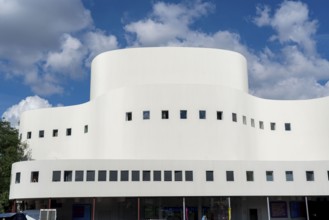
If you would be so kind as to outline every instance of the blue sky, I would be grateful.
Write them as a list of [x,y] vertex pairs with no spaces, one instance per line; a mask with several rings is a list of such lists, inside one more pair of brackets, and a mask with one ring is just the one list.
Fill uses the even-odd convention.
[[99,53],[110,50],[133,47],[160,46],[186,46],[218,48],[232,50],[242,53],[247,59],[248,67],[250,93],[262,98],[277,99],[305,99],[329,96],[329,43],[328,2],[319,0],[307,1],[232,0],[172,0],[168,1],[146,0],[0,0],[0,114],[15,125],[19,119],[19,114],[24,110],[55,106],[80,104],[89,100],[90,61]]

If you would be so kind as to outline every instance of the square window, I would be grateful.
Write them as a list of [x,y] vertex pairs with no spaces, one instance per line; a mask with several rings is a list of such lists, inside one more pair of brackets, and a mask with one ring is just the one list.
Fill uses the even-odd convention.
[[314,171],[306,171],[306,180],[309,181],[314,181]]
[[55,182],[60,182],[61,180],[61,171],[53,171],[52,177],[52,181]]
[[293,171],[287,171],[285,172],[286,176],[286,181],[293,181]]
[[89,129],[88,131],[88,125],[85,125],[84,128],[84,133],[88,133]]
[[38,171],[34,171],[32,172],[31,173],[31,182],[38,182],[39,174],[39,172]]
[[110,170],[109,173],[109,181],[118,181],[118,171],[114,170]]
[[180,110],[180,119],[187,119],[187,110]]
[[72,171],[64,171],[64,182],[71,182],[72,180]]
[[67,128],[66,131],[66,136],[71,136],[72,134],[72,129],[71,128]]
[[206,171],[206,181],[214,181],[214,178],[213,171]]
[[143,177],[143,181],[150,181],[151,179],[151,171],[145,170],[142,172]]
[[236,113],[232,113],[232,120],[233,122],[237,122],[237,114]]
[[266,171],[266,181],[273,181],[274,179],[273,171]]
[[290,131],[291,129],[291,125],[292,124],[288,123],[283,124],[285,125],[285,129],[286,131]]
[[167,110],[163,110],[161,113],[162,120],[163,119],[169,119],[169,111]]
[[217,116],[217,120],[222,120],[223,118],[223,112],[221,111],[217,111],[216,116]]
[[150,111],[143,111],[143,119],[146,120],[150,119]]
[[53,129],[53,132],[52,133],[53,137],[57,137],[58,135],[58,129]]
[[246,116],[244,116],[242,117],[243,121],[243,124],[246,125],[247,124],[247,120]]
[[20,183],[21,173],[19,172],[18,171],[15,175],[15,183]]
[[128,181],[129,179],[129,171],[127,170],[122,170],[120,174],[120,180],[123,181]]
[[39,138],[43,138],[44,136],[44,130],[39,130]]
[[234,181],[234,171],[226,171],[226,180],[229,181]]
[[270,129],[272,130],[276,130],[276,123],[272,122],[270,124]]
[[140,172],[137,170],[133,170],[131,174],[132,176],[132,181],[140,181]]
[[126,112],[126,118],[125,116],[126,121],[131,121],[132,119],[132,112]]
[[86,181],[95,181],[95,171],[93,170],[87,170],[87,174]]
[[259,127],[260,129],[264,129],[264,125],[263,121],[259,121]]
[[254,127],[255,127],[255,120],[253,119],[251,119],[251,126]]
[[182,179],[182,171],[174,171],[174,175],[175,181],[182,181],[183,177]]
[[27,139],[31,139],[32,135],[32,132],[30,131],[28,132],[27,133]]
[[162,177],[161,179],[161,171],[157,170],[154,170],[153,173],[153,181],[161,181]]
[[206,111],[204,110],[200,110],[199,113],[199,119],[206,119]]
[[172,181],[172,171],[164,171],[164,181]]
[[246,171],[246,180],[249,181],[254,181],[254,172],[252,171]]
[[193,171],[185,171],[185,181],[193,181]]
[[75,181],[78,182],[84,181],[84,171],[80,170],[76,170],[75,173]]
[[107,175],[107,171],[105,170],[99,170],[98,173],[98,181],[106,181]]

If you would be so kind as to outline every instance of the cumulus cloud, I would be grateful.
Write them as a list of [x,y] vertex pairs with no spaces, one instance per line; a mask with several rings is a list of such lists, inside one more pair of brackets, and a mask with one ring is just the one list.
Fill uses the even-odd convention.
[[10,122],[13,127],[17,127],[18,126],[20,114],[25,111],[29,110],[52,107],[52,105],[45,99],[41,98],[38,96],[29,96],[19,102],[19,103],[12,106],[5,111],[2,116],[5,120]]
[[305,3],[292,1],[285,1],[271,14],[271,9],[267,6],[261,6],[257,8],[257,14],[253,22],[260,27],[267,26],[272,28],[275,34],[268,38],[270,42],[275,41],[279,42],[280,48],[275,50],[268,47],[251,58],[249,57],[249,64],[252,93],[260,97],[278,99],[302,99],[318,97],[329,95],[328,83],[320,83],[329,79],[329,61],[321,57],[317,52],[315,37],[318,25],[318,21],[310,19],[308,7]]
[[85,34],[83,41],[89,51],[89,56],[86,60],[86,66],[89,67],[90,65],[91,60],[97,55],[103,52],[115,49],[119,48],[118,47],[118,43],[117,38],[113,35],[107,35],[104,31],[98,30],[94,31],[91,31]]
[[189,35],[190,30],[189,26],[197,19],[201,17],[206,15],[214,9],[214,5],[210,3],[201,1],[193,1],[189,3],[191,4],[186,3],[176,4],[167,3],[163,2],[158,2],[153,5],[153,10],[149,17],[138,21],[127,24],[124,28],[127,33],[127,38],[130,44],[136,46],[153,46],[166,45],[170,42],[186,38],[187,35]]
[[214,6],[210,2],[196,1],[189,4],[185,3],[177,4],[158,2],[154,4],[152,12],[146,17],[142,19],[125,25],[125,29],[131,46],[190,46],[218,48],[232,50],[242,53],[248,59],[249,70],[250,92],[259,97],[275,99],[301,99],[318,97],[329,95],[328,83],[319,83],[329,79],[329,62],[317,53],[316,43],[315,38],[318,26],[318,21],[310,19],[308,7],[305,3],[294,1],[283,1],[278,7],[273,10],[268,6],[264,5],[259,5],[256,10],[256,15],[253,19],[254,24],[261,28],[264,27],[270,27],[274,33],[268,38],[268,45],[258,52],[242,43],[239,33],[226,30],[219,30],[212,33],[207,33],[193,28],[194,22],[198,19],[209,14],[214,10]]
[[42,66],[49,51],[56,51],[62,47],[62,37],[66,33],[75,33],[79,31],[91,29],[92,25],[92,20],[89,11],[85,9],[80,0],[74,0],[70,1],[62,0],[48,0],[44,1],[36,0],[26,0],[22,1],[16,0],[0,0],[0,60],[1,74],[5,75],[5,78],[20,77],[26,85],[28,85],[36,94],[47,95],[64,92],[60,80],[50,72],[42,68]]

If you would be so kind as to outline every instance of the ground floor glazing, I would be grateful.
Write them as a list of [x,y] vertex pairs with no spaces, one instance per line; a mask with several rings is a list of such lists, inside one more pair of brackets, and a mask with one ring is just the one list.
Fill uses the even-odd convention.
[[269,197],[263,196],[252,196],[230,197],[224,196],[222,197],[126,197],[108,198],[104,197],[100,198],[59,198],[15,200],[15,204],[13,208],[19,210],[56,209],[57,220],[66,220],[70,219],[75,220],[106,220],[110,219],[119,220],[127,220],[131,219],[142,220],[160,219],[175,220],[199,220],[205,215],[208,220],[329,220],[329,196],[306,197],[304,196],[273,196]]

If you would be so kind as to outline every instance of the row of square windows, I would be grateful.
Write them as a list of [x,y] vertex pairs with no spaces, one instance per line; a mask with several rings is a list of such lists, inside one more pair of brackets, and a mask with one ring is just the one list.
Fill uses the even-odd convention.
[[[52,132],[52,137],[58,137],[59,135],[59,130],[57,129],[53,129]],[[45,136],[45,130],[39,130],[38,135],[39,138],[44,138]],[[67,128],[65,133],[67,137],[68,136],[71,136],[73,131],[72,132],[72,128]],[[32,137],[32,133],[33,132],[29,131],[27,133],[27,139],[31,139]],[[88,133],[88,125],[85,125],[84,128],[83,132],[86,133]],[[20,138],[22,138],[21,136],[20,134]]]
[[[142,112],[142,116],[143,120],[149,120],[151,116],[150,111],[146,110]],[[187,119],[188,117],[188,111],[186,110],[180,110],[179,115],[180,115],[180,119]],[[206,110],[199,110],[199,119],[205,119],[207,118],[207,114]],[[164,119],[169,119],[169,111],[167,110],[162,110],[161,113],[161,118]],[[133,119],[133,113],[131,112],[126,112],[125,119],[127,121],[132,121]],[[223,115],[224,117],[223,111],[216,111],[216,119],[219,120],[223,120]],[[287,132],[291,130],[291,124],[289,123],[284,123],[284,128]],[[237,113],[232,113],[232,121],[234,122],[238,122],[238,117]],[[270,125],[270,130],[276,130],[276,123],[274,122],[270,122],[269,127]],[[264,129],[265,126],[263,121],[258,121],[258,125],[260,129]],[[247,117],[243,115],[242,117],[242,121],[244,125],[248,125],[247,118]],[[250,123],[251,127],[256,127],[256,124],[255,119],[251,118]]]
[[[144,171],[134,170],[130,171],[130,176],[129,174],[129,170],[119,170],[121,171],[113,170],[108,171],[104,170],[98,170],[98,181],[129,181],[129,175],[132,181],[151,181],[151,170],[142,170]],[[189,170],[184,171],[180,170],[170,171],[172,170],[159,171],[161,170],[153,170],[153,181],[183,181],[183,179],[186,181],[193,181],[193,171]],[[63,171],[63,182],[73,182],[73,173],[75,173],[74,180],[78,182],[84,181],[84,175],[85,175],[83,170],[77,170],[74,172],[70,170]],[[96,172],[93,170],[86,170],[86,181],[96,181]],[[61,182],[62,175],[62,171],[53,171],[52,176],[52,182]],[[214,171],[208,169],[205,173],[205,181],[214,181]],[[31,182],[39,182],[39,172],[34,170],[31,174]],[[266,181],[274,181],[274,171],[265,171]],[[314,171],[305,171],[306,181],[314,181]],[[246,171],[246,181],[250,182],[254,181],[254,171]],[[234,180],[234,171],[226,171],[226,181],[230,182]],[[285,175],[286,181],[294,181],[293,171],[285,171]],[[17,171],[15,178],[15,183],[20,183],[21,179],[21,173]],[[329,171],[327,171],[328,181],[329,179]]]
[[[161,115],[162,119],[169,119],[169,111],[167,110],[163,110],[162,112],[161,110]],[[180,110],[180,119],[187,119],[187,110]],[[199,113],[199,119],[206,119],[206,111],[204,110],[200,110]],[[146,120],[150,119],[150,111],[143,111],[143,119]],[[218,111],[217,110],[216,115],[217,120],[223,120],[223,113],[222,111]],[[132,121],[133,117],[131,112],[126,112],[126,121]],[[59,130],[57,129],[53,129],[52,132],[52,137],[58,137],[59,135]],[[291,130],[291,124],[289,123],[284,123],[284,128],[287,132]],[[39,130],[38,135],[39,138],[44,138],[45,136],[45,130]],[[238,117],[236,113],[232,113],[232,121],[234,122],[238,122]],[[67,128],[65,133],[67,137],[72,135],[72,128]],[[276,130],[276,123],[274,122],[270,122],[270,130]],[[264,129],[264,122],[259,120],[258,124],[260,129]],[[247,125],[247,118],[246,116],[242,116],[242,121],[244,125]],[[255,120],[251,117],[250,122],[251,127],[255,127]],[[28,130],[27,135],[27,139],[31,139],[32,137],[32,132]],[[84,133],[88,133],[88,125],[84,125]],[[20,133],[20,138],[22,138],[21,135]]]

